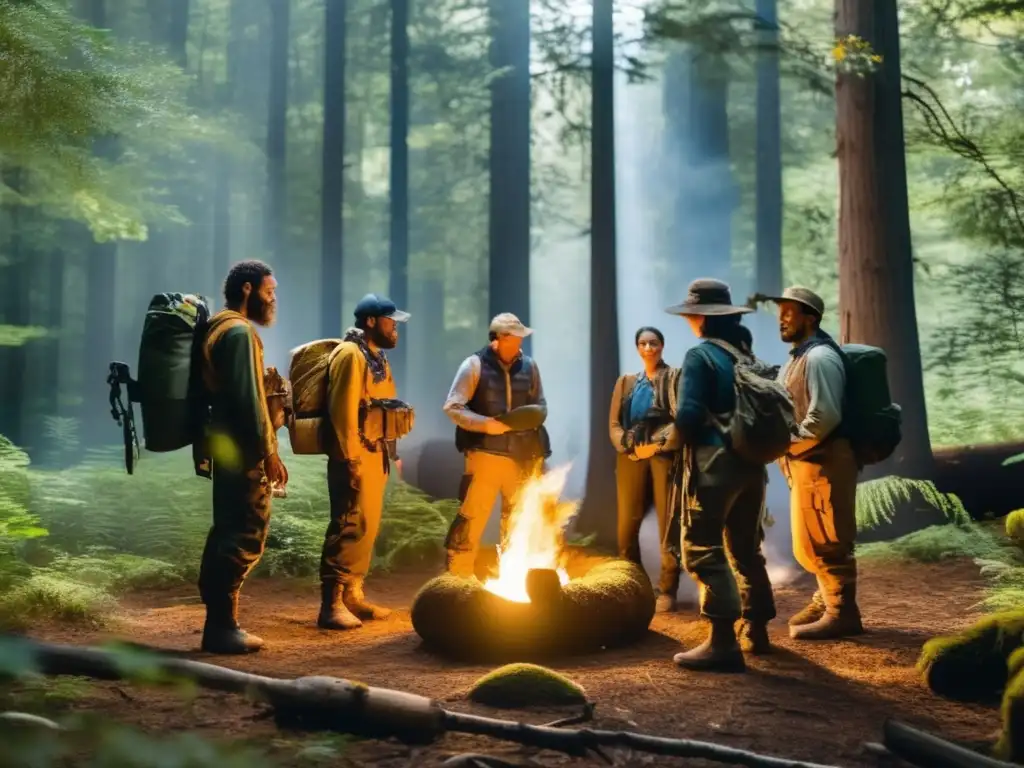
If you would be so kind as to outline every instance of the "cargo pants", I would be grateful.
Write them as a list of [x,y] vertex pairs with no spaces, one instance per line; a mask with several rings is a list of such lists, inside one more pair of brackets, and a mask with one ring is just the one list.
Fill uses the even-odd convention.
[[228,470],[213,462],[212,471],[213,524],[208,534],[201,561],[198,586],[204,604],[221,601],[238,592],[245,579],[259,561],[264,551],[270,522],[272,491],[261,461],[254,469],[242,472]]
[[672,519],[672,510],[670,501],[674,458],[673,454],[658,454],[647,459],[634,460],[621,453],[617,455],[616,476],[618,511],[618,545],[619,557],[641,565],[639,538],[641,525],[648,509],[648,501],[652,496],[657,518],[660,547],[660,575],[658,589],[660,593],[675,596],[678,590],[680,577],[680,563],[668,540],[668,532]]
[[791,526],[794,557],[803,568],[817,577],[819,594],[827,610],[834,613],[847,606],[854,607],[856,599],[857,566],[854,554],[856,531],[856,486],[858,471],[856,459],[848,439],[842,438],[828,441],[806,457],[798,459],[784,457],[779,463],[791,490]]
[[724,447],[702,446],[693,449],[691,469],[684,469],[682,491],[688,495],[683,501],[682,518],[682,565],[700,587],[700,615],[712,620],[734,621],[740,618],[765,623],[776,617],[774,597],[762,550],[764,536],[763,519],[766,479],[766,468],[744,462]]
[[508,522],[520,487],[531,476],[539,472],[544,462],[541,458],[519,461],[507,456],[479,451],[468,451],[465,458],[465,468],[461,490],[461,509],[450,526],[445,543],[447,554],[447,571],[458,575],[469,576],[474,575],[476,558],[481,540],[496,499],[502,496],[500,541],[505,542]]
[[390,468],[387,452],[367,452],[361,459],[355,477],[347,462],[332,458],[328,459],[327,469],[330,510],[330,520],[325,534],[319,572],[321,582],[346,584],[364,579],[369,572],[376,539],[380,529],[385,490]]

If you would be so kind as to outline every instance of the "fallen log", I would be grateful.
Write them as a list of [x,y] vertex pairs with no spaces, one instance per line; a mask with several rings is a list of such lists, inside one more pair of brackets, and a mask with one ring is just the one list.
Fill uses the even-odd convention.
[[883,725],[883,743],[888,750],[909,763],[922,768],[1021,768],[1010,763],[997,760],[943,739],[935,735],[889,718]]
[[623,747],[659,755],[699,758],[750,768],[839,768],[832,766],[768,756],[703,741],[659,737],[625,731],[570,729],[533,725],[449,711],[427,697],[323,676],[304,677],[292,680],[273,678],[229,669],[212,664],[156,654],[142,656],[137,650],[127,654],[114,650],[54,644],[0,635],[0,640],[19,644],[18,653],[34,663],[35,671],[51,676],[71,675],[107,680],[144,680],[156,685],[187,681],[204,688],[255,697],[271,705],[280,721],[310,729],[325,730],[374,738],[395,738],[407,744],[428,744],[448,733],[476,734],[580,757],[593,753],[601,755],[600,747]]
[[1019,466],[1003,464],[1008,458],[1024,453],[1024,442],[980,444],[935,449],[934,454],[934,481],[937,488],[944,493],[955,493],[975,519],[981,519],[988,513],[1000,517],[1015,509],[1024,492],[1024,474]]

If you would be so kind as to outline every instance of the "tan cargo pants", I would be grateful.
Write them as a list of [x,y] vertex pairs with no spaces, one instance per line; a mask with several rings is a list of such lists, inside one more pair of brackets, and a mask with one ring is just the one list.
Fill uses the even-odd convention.
[[857,570],[854,554],[856,531],[856,487],[858,468],[850,443],[845,439],[837,439],[827,443],[808,457],[799,459],[783,458],[780,464],[791,490],[791,528],[794,557],[803,568],[817,577],[820,594],[828,611],[836,612],[846,604],[855,602]]
[[447,571],[458,575],[469,576],[473,574],[479,545],[495,502],[500,493],[502,499],[500,540],[504,542],[509,517],[515,503],[518,492],[525,480],[541,470],[543,459],[517,461],[509,457],[480,451],[471,451],[466,453],[460,511],[450,527],[445,544],[447,551]]

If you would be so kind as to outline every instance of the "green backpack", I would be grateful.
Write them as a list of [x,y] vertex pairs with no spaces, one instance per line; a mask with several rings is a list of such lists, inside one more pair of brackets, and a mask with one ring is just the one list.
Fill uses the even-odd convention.
[[865,466],[881,462],[889,458],[902,440],[901,428],[902,422],[900,405],[892,402],[887,377],[887,357],[885,351],[878,347],[860,344],[844,344],[839,347],[846,372],[846,398],[843,426],[844,433],[850,441],[859,464]]
[[[193,363],[198,359],[200,342],[210,317],[208,300],[198,294],[164,293],[153,296],[146,313],[140,342],[138,380],[132,379],[128,364],[112,361],[108,379],[112,417],[122,426],[127,470],[131,475],[138,456],[138,442],[131,403],[140,403],[145,449],[154,452],[171,452],[193,444],[202,431],[208,409],[201,378],[201,367]],[[122,400],[121,385],[127,388],[127,406]]]

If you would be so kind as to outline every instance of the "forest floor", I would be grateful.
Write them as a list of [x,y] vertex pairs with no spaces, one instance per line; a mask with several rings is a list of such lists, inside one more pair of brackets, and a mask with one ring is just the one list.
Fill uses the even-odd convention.
[[[806,577],[777,590],[780,618],[772,626],[775,654],[750,660],[745,675],[696,674],[679,670],[671,663],[673,653],[701,642],[704,631],[692,605],[654,619],[648,638],[633,647],[565,661],[553,666],[583,685],[597,705],[593,727],[635,730],[663,736],[702,739],[777,756],[842,766],[891,766],[903,764],[865,749],[863,743],[880,741],[884,719],[892,716],[976,747],[991,740],[999,724],[996,710],[944,701],[927,691],[914,667],[922,644],[930,637],[955,630],[978,618],[970,607],[979,599],[983,584],[971,560],[954,560],[935,565],[871,561],[862,563],[861,602],[867,633],[856,639],[803,645],[790,640],[784,621],[804,604],[812,588]],[[368,596],[399,609],[388,619],[349,633],[329,633],[315,628],[319,592],[313,583],[255,578],[245,586],[241,610],[243,626],[266,639],[265,650],[249,657],[213,657],[198,651],[203,612],[192,588],[135,593],[125,599],[117,621],[102,631],[37,626],[30,634],[49,641],[83,644],[118,638],[184,652],[190,657],[271,676],[330,675],[434,697],[454,709],[542,723],[573,714],[562,711],[495,712],[466,702],[464,692],[488,667],[445,663],[420,650],[407,608],[426,575],[402,572],[369,579]],[[317,736],[278,731],[261,706],[234,695],[205,692],[188,701],[178,693],[97,682],[87,697],[71,705],[156,733],[188,730],[258,744],[285,765],[310,765],[308,748]],[[603,765],[472,736],[450,735],[428,749],[411,750],[396,743],[351,740],[330,765],[395,767],[436,766],[455,753],[486,753],[537,766]],[[698,766],[712,763],[661,758],[620,751],[612,753],[618,766]]]

